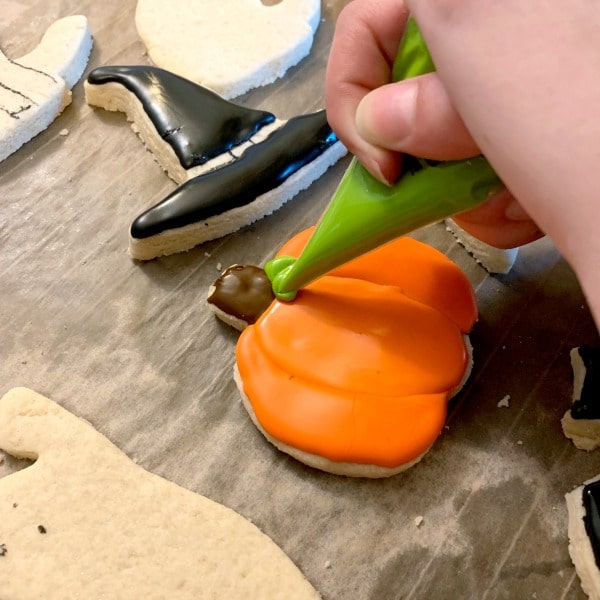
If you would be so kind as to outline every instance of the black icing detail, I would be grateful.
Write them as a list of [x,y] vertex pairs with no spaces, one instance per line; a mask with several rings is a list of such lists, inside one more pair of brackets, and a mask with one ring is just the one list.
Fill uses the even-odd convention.
[[584,486],[582,494],[582,500],[585,511],[583,519],[585,528],[587,534],[594,554],[596,564],[600,569],[600,481],[596,481]]
[[585,376],[580,396],[572,405],[571,410],[571,416],[575,419],[600,419],[600,348],[585,347],[585,346],[577,349],[585,368]]
[[159,134],[173,149],[183,167],[187,169],[200,165],[242,143],[247,141],[262,127],[274,121],[275,117],[272,113],[246,108],[228,101],[206,88],[163,69],[147,66],[108,66],[97,68],[90,72],[88,79],[89,84],[100,85],[111,82],[122,85],[137,97]]
[[262,142],[248,147],[239,159],[220,168],[198,176],[186,182],[158,204],[136,218],[131,227],[132,238],[143,239],[173,229],[196,223],[250,203],[259,196],[277,187],[298,170],[313,160],[338,141],[327,122],[324,110],[291,119]]

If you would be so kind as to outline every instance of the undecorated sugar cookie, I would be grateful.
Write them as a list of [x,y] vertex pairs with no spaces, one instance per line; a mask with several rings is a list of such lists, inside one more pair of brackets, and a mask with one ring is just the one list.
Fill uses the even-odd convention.
[[573,372],[573,384],[572,405],[564,414],[561,423],[565,436],[572,440],[577,448],[590,451],[600,446],[600,348],[584,346],[571,349],[570,355]]
[[28,389],[15,387],[0,400],[0,448],[12,455],[36,460],[32,466],[0,479],[0,595],[3,600],[62,600],[66,598],[105,599],[126,599],[219,600],[248,599],[315,600],[320,597],[297,568],[273,541],[240,515],[225,507],[148,472],[134,463],[91,426],[44,397]]
[[320,20],[321,0],[281,0],[277,2],[264,2],[260,0],[171,0],[167,3],[162,0],[138,0],[135,19],[138,32],[148,51],[149,56],[154,64],[213,89],[225,98],[233,98],[253,88],[268,84],[283,76],[288,69],[296,64],[310,52],[314,35]]
[[600,475],[566,494],[566,499],[568,514],[569,553],[581,582],[581,587],[591,600],[600,600]]
[[504,249],[500,249],[483,242],[470,234],[462,228],[452,219],[447,219],[445,222],[446,228],[476,261],[489,272],[493,274],[505,274],[509,273],[517,258],[518,254],[518,248]]
[[86,18],[82,16],[69,16],[54,22],[48,29],[37,47],[30,53],[18,59],[9,59],[0,50],[0,162],[6,158],[35,136],[48,127],[71,101],[71,89],[81,76],[86,66],[92,45],[92,39]]
[[[439,436],[444,425],[448,399],[461,388],[469,374],[472,363],[468,334],[478,316],[472,288],[462,271],[440,252],[411,238],[400,238],[352,261],[303,288],[292,302],[273,301],[252,325],[256,296],[268,304],[262,280],[254,286],[245,279],[253,275],[240,269],[226,271],[210,292],[209,303],[219,316],[243,329],[237,344],[235,377],[244,405],[256,426],[274,446],[308,465],[331,473],[361,477],[386,477],[402,471],[418,462]],[[298,256],[311,233],[309,229],[285,244],[279,255]],[[239,288],[240,302],[229,306]],[[242,276],[242,283],[222,281]]]
[[180,186],[160,202],[137,217],[130,227],[129,252],[134,259],[145,260],[190,249],[197,245],[233,232],[271,213],[308,186],[344,155],[347,151],[329,127],[324,110],[281,121],[268,112],[246,108],[225,100],[210,90],[162,69],[145,66],[106,66],[91,71],[85,85],[87,102],[92,105],[125,112],[143,141],[159,163]]

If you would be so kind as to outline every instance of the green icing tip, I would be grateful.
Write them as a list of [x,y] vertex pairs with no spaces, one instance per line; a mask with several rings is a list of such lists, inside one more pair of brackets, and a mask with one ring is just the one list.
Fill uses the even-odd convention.
[[298,290],[285,291],[285,282],[289,274],[293,268],[296,262],[296,258],[289,256],[278,256],[267,262],[264,269],[272,285],[274,295],[277,299],[285,301],[291,301],[295,299]]

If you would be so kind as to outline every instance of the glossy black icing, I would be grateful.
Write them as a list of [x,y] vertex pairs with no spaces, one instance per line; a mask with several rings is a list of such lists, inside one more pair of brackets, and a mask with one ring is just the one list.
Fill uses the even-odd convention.
[[588,536],[594,555],[596,564],[600,569],[600,480],[584,486],[582,500],[585,510],[585,514],[583,519],[586,532]]
[[571,410],[571,416],[575,419],[600,419],[600,348],[585,347],[584,346],[577,349],[585,368],[585,376],[580,396],[572,405]]
[[88,83],[98,85],[113,82],[122,85],[139,99],[160,136],[171,145],[183,167],[187,169],[202,164],[251,138],[261,127],[275,120],[275,116],[268,112],[246,108],[228,101],[206,88],[163,69],[149,66],[107,66],[94,69],[88,76]]
[[298,170],[310,162],[338,141],[327,122],[325,110],[291,119],[262,142],[249,147],[239,159],[220,168],[189,180],[162,201],[135,219],[131,227],[131,236],[140,239],[149,237],[170,229],[178,228],[205,220],[237,207],[249,204],[257,197],[277,187]]

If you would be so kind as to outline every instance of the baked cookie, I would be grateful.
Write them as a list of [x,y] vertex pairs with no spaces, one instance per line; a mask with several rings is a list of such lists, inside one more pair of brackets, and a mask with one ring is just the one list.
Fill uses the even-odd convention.
[[[455,264],[435,249],[410,238],[400,238],[342,266],[299,291],[294,302],[273,301],[256,322],[243,330],[236,348],[236,367],[234,376],[249,415],[266,438],[278,448],[310,466],[336,474],[363,477],[386,477],[416,464],[438,437],[444,424],[448,399],[460,389],[471,371],[471,348],[467,337],[477,317],[473,291],[466,277]],[[291,240],[279,251],[281,255],[298,256],[311,233],[309,229]],[[220,303],[219,310],[228,313],[226,303]]]
[[347,152],[331,130],[323,110],[284,121],[267,112],[248,109],[229,102],[206,88],[159,68],[142,66],[99,67],[90,73],[85,85],[87,103],[111,110],[123,111],[159,163],[176,182],[182,185],[160,202],[137,217],[131,225],[129,251],[133,258],[145,260],[190,249],[197,245],[233,232],[271,213],[308,186]]
[[31,467],[0,479],[0,589],[2,598],[10,600],[84,598],[167,598],[175,600],[264,598],[288,600],[317,600],[319,596],[301,573],[271,539],[244,518],[227,508],[148,472],[133,462],[92,427],[41,395],[24,388],[14,388],[0,400],[0,448],[13,455],[37,460]]
[[28,54],[18,59],[9,59],[0,50],[0,162],[6,158],[50,125],[53,121],[71,101],[71,89],[81,76],[86,66],[92,45],[92,38],[86,18],[82,16],[70,16],[56,21],[49,27],[36,48]]
[[470,234],[462,228],[452,219],[447,219],[445,222],[446,228],[476,261],[491,274],[507,274],[511,269],[518,255],[518,248],[506,249],[500,249],[485,243]]
[[600,475],[566,494],[566,499],[568,514],[569,553],[581,583],[581,587],[591,600],[600,600],[600,526],[599,513],[600,503]]
[[224,271],[209,289],[207,303],[217,317],[229,325],[240,331],[257,321],[260,316],[264,313],[275,298],[271,283],[263,269],[253,265],[233,265]]
[[570,355],[573,372],[573,404],[563,417],[561,423],[565,436],[572,440],[577,448],[590,451],[600,446],[600,348],[584,347],[578,347],[571,350]]
[[154,64],[215,90],[225,98],[233,98],[253,88],[268,84],[283,76],[288,69],[298,63],[310,52],[314,35],[320,21],[321,0],[286,0],[266,2],[259,0],[170,0],[167,11],[164,0],[138,0],[135,19],[137,30],[148,51],[148,55]]

